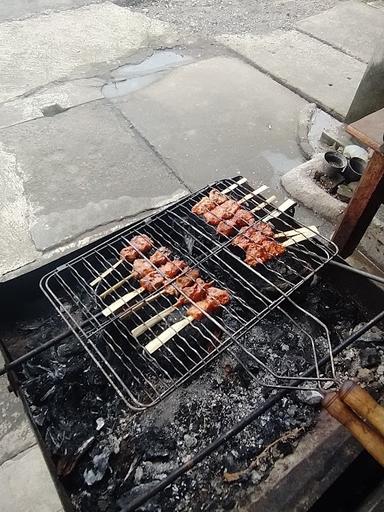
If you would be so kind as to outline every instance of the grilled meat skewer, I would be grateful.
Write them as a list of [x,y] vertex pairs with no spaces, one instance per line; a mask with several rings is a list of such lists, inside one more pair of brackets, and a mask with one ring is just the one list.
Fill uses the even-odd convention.
[[115,270],[119,265],[125,261],[132,262],[136,259],[140,257],[140,252],[144,254],[150,251],[153,246],[152,240],[146,235],[135,235],[130,241],[130,245],[123,248],[120,252],[120,259],[108,269],[102,273],[95,279],[90,283],[90,286],[94,286]]
[[117,283],[100,294],[100,298],[103,299],[111,293],[121,287],[121,286],[132,278],[142,277],[147,274],[155,270],[154,267],[159,267],[166,264],[170,259],[171,252],[168,248],[164,247],[160,247],[153,255],[149,257],[149,260],[142,258],[138,258],[134,260],[132,265],[133,271],[129,275],[122,279]]
[[[189,286],[180,287],[177,290],[174,284],[167,286],[164,291],[164,294],[169,294],[173,296],[180,295],[176,303],[170,306],[147,320],[132,330],[131,334],[135,337],[137,337],[141,335],[161,321],[163,320],[174,311],[191,301],[196,302],[203,300],[207,295],[207,290],[212,287],[212,283],[207,283],[198,277],[195,282]],[[181,276],[180,281],[185,276]]]
[[175,323],[146,345],[145,349],[149,354],[153,353],[166,343],[188,325],[195,320],[199,321],[203,319],[206,314],[212,314],[223,305],[224,305],[230,302],[230,294],[225,290],[219,289],[211,286],[207,291],[207,297],[189,308],[187,311],[187,316],[181,320]]

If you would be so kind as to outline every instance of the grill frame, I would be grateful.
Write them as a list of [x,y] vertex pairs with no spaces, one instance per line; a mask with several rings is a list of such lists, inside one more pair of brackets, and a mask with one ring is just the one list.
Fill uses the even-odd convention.
[[[298,288],[313,277],[338,252],[335,245],[320,234],[290,249],[296,255],[302,251],[305,242],[313,251],[305,250],[305,256],[310,255],[316,266],[308,267],[305,275],[294,275],[300,278],[283,289],[270,279],[277,277],[282,283],[286,280],[281,273],[264,265],[262,269],[249,267],[230,248],[231,239],[220,239],[204,221],[191,213],[190,208],[213,188],[223,190],[242,180],[241,176],[215,182],[190,195],[184,197],[154,214],[129,226],[118,233],[111,236],[90,250],[48,273],[40,282],[40,287],[53,305],[128,407],[135,410],[141,410],[157,403],[227,349],[273,309],[278,306]],[[112,258],[117,256],[122,243],[127,246],[128,237],[144,232],[153,238],[159,237],[159,223],[169,226],[171,216],[177,218],[180,228],[188,218],[185,230],[191,229],[194,234],[191,253],[187,254],[179,243],[175,252],[174,245],[177,241],[172,239],[163,227],[162,238],[156,246],[164,245],[171,248],[173,256],[186,259],[190,267],[201,270],[204,278],[211,278],[222,287],[231,288],[227,281],[223,281],[217,274],[236,272],[237,278],[244,282],[242,288],[249,289],[265,307],[258,311],[252,306],[250,319],[242,318],[243,324],[240,329],[228,331],[226,324],[217,320],[216,316],[208,315],[209,329],[203,323],[192,326],[194,332],[209,341],[212,337],[212,327],[218,328],[227,335],[224,341],[213,335],[216,345],[197,363],[176,378],[163,373],[167,382],[161,389],[157,389],[159,382],[154,383],[144,375],[142,384],[147,387],[137,391],[129,389],[115,362],[111,363],[103,352],[106,342],[116,354],[116,343],[121,352],[122,348],[112,337],[109,331],[117,328],[123,338],[129,335],[124,319],[125,313],[121,311],[103,319],[82,301],[90,297],[73,295],[69,280],[65,280],[65,273],[76,273],[82,288],[87,290],[92,277],[96,277],[104,268],[95,269],[92,263],[97,255],[106,266],[110,264],[102,251],[109,253]],[[270,220],[277,227],[276,232],[305,227],[286,213],[281,213],[279,218]],[[242,297],[237,290],[231,290],[232,300],[228,308],[241,305],[245,312],[248,292]],[[247,184],[236,187],[228,196],[237,200],[254,190]],[[250,276],[257,282],[266,283],[277,297],[272,298],[259,292],[250,281]],[[276,213],[277,209],[274,205],[267,205],[260,210],[260,220]],[[70,310],[55,290],[59,283],[71,299]],[[252,208],[265,201],[265,197],[259,194],[245,204]],[[227,268],[217,273],[207,266],[223,265],[224,257],[230,259],[225,264]],[[152,308],[153,293],[141,300],[148,307]],[[86,280],[77,268],[84,265],[90,274]],[[92,293],[92,304],[100,310],[100,303]],[[204,246],[197,234],[212,245],[210,249]],[[130,345],[134,352],[145,344],[133,345],[130,339]],[[157,358],[153,358],[151,371],[158,366]],[[139,368],[134,380],[139,379],[143,368]],[[81,322],[78,318],[79,308],[84,317]],[[229,263],[234,263],[241,271],[237,272]],[[322,259],[314,250],[324,253]],[[194,350],[187,340],[188,350]],[[100,336],[103,341],[104,345],[100,348]],[[276,266],[281,269],[281,259]],[[123,351],[122,357],[128,357],[127,353]],[[143,400],[143,392],[148,398]],[[150,232],[154,227],[157,233]]]

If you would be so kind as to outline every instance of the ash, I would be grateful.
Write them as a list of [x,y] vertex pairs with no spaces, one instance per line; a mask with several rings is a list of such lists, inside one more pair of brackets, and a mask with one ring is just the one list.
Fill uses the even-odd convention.
[[[54,463],[58,477],[77,511],[101,511],[112,512],[122,510],[132,499],[145,493],[180,465],[261,404],[275,391],[262,385],[257,381],[277,382],[248,356],[247,352],[235,344],[200,374],[151,409],[135,414],[125,408],[124,404],[94,365],[75,338],[71,337],[64,343],[39,356],[24,366],[19,376],[34,421]],[[248,492],[268,475],[275,461],[293,451],[300,437],[315,424],[318,409],[309,393],[298,392],[290,394],[224,446],[143,506],[142,511],[220,511],[233,509],[237,503],[246,500]],[[275,310],[241,340],[248,351],[256,353],[273,371],[294,377],[314,363],[310,344],[299,328],[286,316]],[[347,336],[365,320],[364,314],[352,300],[340,295],[330,284],[319,280],[314,287],[306,287],[296,294],[295,300],[330,326],[331,340],[334,345]],[[338,375],[355,376],[379,390],[384,384],[383,350],[378,343],[383,342],[383,333],[379,331],[366,335],[354,348],[347,350],[337,362]],[[27,330],[30,348],[58,333],[58,319],[51,311],[49,316],[25,325],[19,322],[15,340],[19,340]],[[293,311],[289,311],[295,321],[311,330],[321,357],[327,349],[324,332]],[[329,375],[327,367],[323,374]]]

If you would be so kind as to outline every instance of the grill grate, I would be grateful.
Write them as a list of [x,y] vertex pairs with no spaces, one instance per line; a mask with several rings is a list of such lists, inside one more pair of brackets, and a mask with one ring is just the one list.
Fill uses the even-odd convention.
[[[154,404],[172,391],[247,333],[254,325],[312,276],[337,253],[336,246],[318,234],[293,245],[278,259],[251,267],[244,262],[241,251],[231,245],[231,238],[219,237],[213,228],[191,212],[191,207],[214,188],[222,191],[230,189],[227,196],[238,201],[253,191],[243,177],[220,181],[184,198],[150,217],[130,226],[93,249],[54,270],[42,279],[41,287],[93,359],[129,407],[139,410]],[[184,309],[178,309],[136,339],[131,333],[134,328],[175,303],[175,299],[156,292],[151,294],[143,292],[134,301],[114,311],[110,306],[140,286],[132,279],[123,283],[101,301],[101,294],[124,279],[131,272],[131,264],[123,262],[94,288],[89,284],[118,260],[120,249],[129,245],[129,239],[138,234],[146,234],[154,241],[154,249],[165,246],[172,250],[172,257],[185,260],[191,268],[198,268],[203,279],[229,291],[231,302],[212,315],[207,314],[202,322],[192,322],[175,337],[153,354],[149,354],[144,347],[161,332],[183,317]],[[254,215],[257,220],[269,220],[277,233],[302,227],[289,214],[279,212],[275,205],[266,203],[263,195],[255,194],[243,206],[249,209],[261,206]]]

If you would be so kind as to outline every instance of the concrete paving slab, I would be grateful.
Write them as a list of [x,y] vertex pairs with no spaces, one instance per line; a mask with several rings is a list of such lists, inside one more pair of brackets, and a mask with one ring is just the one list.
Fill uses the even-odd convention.
[[98,3],[104,0],[2,0],[0,4],[0,22],[7,20],[12,20],[29,17],[33,15],[55,11],[77,8],[85,5]]
[[339,3],[333,8],[317,15],[304,19],[297,23],[297,29],[306,33],[348,54],[365,62],[369,62],[372,55],[375,44],[382,40],[384,35],[384,12],[374,8],[361,2],[353,1]]
[[2,489],[0,500],[0,510],[7,512],[57,512],[63,509],[38,445],[28,449],[16,456],[12,459],[5,462],[0,466],[0,489]]
[[252,34],[228,35],[218,38],[221,42],[250,60],[259,68],[290,88],[309,100],[315,102],[327,111],[339,117],[345,117],[365,69],[365,64],[326,45],[317,40],[296,31],[285,32],[281,31],[276,31],[261,37]]
[[192,189],[196,189],[212,181],[240,173],[250,178],[254,184],[263,182],[279,190],[279,176],[303,161],[296,142],[296,130],[298,113],[306,102],[252,67],[234,58],[218,57],[183,66],[168,73],[166,77],[140,90],[114,100],[123,113],[177,172]]
[[[7,460],[12,458],[19,453],[36,444],[36,440],[23,409],[21,401],[12,393],[8,392],[8,380],[6,376],[0,377],[0,467]],[[0,353],[0,365],[5,364]],[[1,507],[1,497],[0,500],[0,510],[4,510]]]
[[23,178],[19,171],[17,159],[16,155],[8,150],[1,142],[1,135],[0,137],[0,167],[1,171],[0,176],[0,223],[1,227],[0,242],[0,275],[4,274],[26,265],[35,261],[39,254],[32,241],[29,231],[29,225],[33,220],[32,208],[30,203],[25,195]]
[[87,79],[80,79],[65,83],[46,87],[33,94],[25,96],[0,104],[0,128],[7,127],[41,117],[51,115],[50,112],[59,112],[103,97],[101,90],[106,81],[100,78],[89,78]]
[[[148,146],[131,128],[119,111],[104,101],[87,104],[67,111],[51,118],[44,118],[1,130],[0,139],[7,154],[12,156],[14,164],[10,172],[24,188],[23,198],[32,210],[28,228],[37,250],[46,251],[74,239],[95,228],[123,218],[128,219],[144,211],[158,207],[185,194],[186,190]],[[3,229],[0,237],[4,239]]]
[[107,2],[75,9],[52,14],[48,16],[40,16],[20,21],[5,22],[0,25],[0,64],[2,83],[0,91],[0,103],[9,100],[56,80],[60,80],[69,76],[84,77],[107,63],[122,61],[142,47],[157,47],[176,43],[176,37],[169,24],[151,18]]

